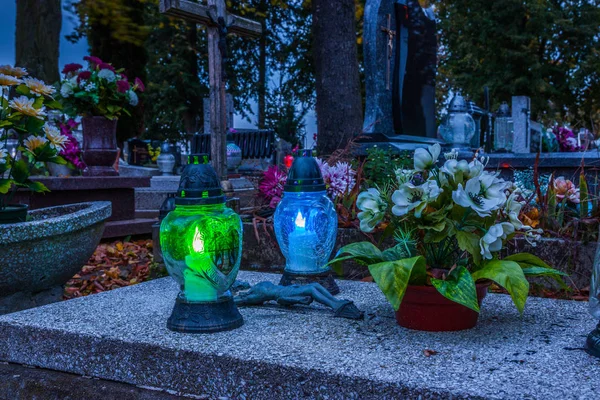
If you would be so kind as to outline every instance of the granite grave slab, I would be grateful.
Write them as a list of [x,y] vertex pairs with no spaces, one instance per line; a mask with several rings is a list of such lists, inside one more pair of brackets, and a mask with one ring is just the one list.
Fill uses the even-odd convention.
[[[396,325],[391,308],[374,283],[340,281],[343,297],[351,299],[367,314],[364,322],[333,318],[330,312],[316,306],[283,309],[276,306],[260,308],[241,308],[246,324],[238,330],[210,335],[185,335],[168,331],[165,326],[179,288],[169,277],[142,284],[0,317],[0,360],[140,386],[167,389],[172,393],[195,395],[204,398],[267,398],[271,399],[322,398],[336,399],[361,398],[577,399],[596,399],[600,385],[600,361],[582,351],[585,336],[595,325],[585,303],[529,298],[524,316],[519,315],[507,295],[487,295],[479,324],[474,330],[451,333],[429,333],[406,330]],[[240,278],[255,283],[262,280],[278,281],[278,275],[241,272]]]

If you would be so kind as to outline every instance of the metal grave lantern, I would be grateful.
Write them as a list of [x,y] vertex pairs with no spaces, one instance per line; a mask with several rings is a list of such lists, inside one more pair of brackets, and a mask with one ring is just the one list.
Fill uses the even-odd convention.
[[585,348],[588,353],[592,355],[600,358],[600,246],[599,244],[595,257],[592,274],[589,297],[589,309],[592,316],[599,321],[597,327],[588,335]]
[[497,112],[494,124],[494,150],[497,152],[512,152],[513,144],[513,138],[514,126],[510,107],[507,102],[503,102]]
[[467,149],[471,148],[471,142],[476,130],[476,124],[474,119],[469,113],[468,104],[464,97],[458,92],[452,99],[449,105],[448,113],[439,129],[439,134],[444,141],[449,144],[458,149]]
[[330,268],[326,266],[336,241],[337,231],[337,215],[334,205],[327,195],[325,186],[319,166],[313,157],[311,150],[303,150],[295,158],[289,171],[282,199],[278,205],[274,217],[275,233],[281,250],[286,260],[286,266],[280,284],[285,286],[293,284],[302,284],[317,282],[323,285],[330,293],[335,294],[339,293],[339,288],[332,276]]
[[243,319],[236,307],[229,289],[236,279],[240,266],[242,246],[242,225],[240,216],[225,205],[225,198],[216,173],[208,161],[208,155],[198,154],[188,156],[188,163],[183,172],[179,188],[175,200],[175,209],[166,216],[161,225],[160,240],[164,261],[170,275],[181,287],[175,306],[167,324],[170,330],[188,333],[209,333],[233,329],[243,325]]

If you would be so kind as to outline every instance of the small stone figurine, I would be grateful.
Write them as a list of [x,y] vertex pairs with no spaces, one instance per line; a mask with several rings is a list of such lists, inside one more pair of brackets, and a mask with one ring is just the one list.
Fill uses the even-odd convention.
[[247,291],[238,293],[234,300],[237,306],[258,306],[270,301],[275,301],[279,304],[285,306],[291,306],[297,304],[308,305],[315,301],[333,309],[335,316],[338,317],[352,319],[362,319],[364,315],[354,304],[352,301],[337,299],[332,295],[321,285],[317,283],[313,283],[305,285],[298,285],[284,286],[276,285],[270,282],[260,282]]

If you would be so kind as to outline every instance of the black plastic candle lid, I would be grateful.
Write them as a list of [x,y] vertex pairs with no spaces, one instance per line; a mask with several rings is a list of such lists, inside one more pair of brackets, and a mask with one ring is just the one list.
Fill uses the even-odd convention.
[[284,192],[312,192],[325,191],[326,187],[318,163],[312,156],[312,150],[301,150],[298,155],[295,156],[293,163],[288,173],[286,184],[284,187]]
[[175,200],[175,205],[207,205],[225,203],[225,197],[222,190],[220,181],[215,171],[209,162],[209,156],[206,154],[193,154],[188,156],[188,163],[184,169],[182,174],[180,183]]

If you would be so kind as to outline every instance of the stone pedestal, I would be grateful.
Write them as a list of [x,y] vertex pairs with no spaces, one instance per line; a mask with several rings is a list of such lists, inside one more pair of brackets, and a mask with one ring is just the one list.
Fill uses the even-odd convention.
[[59,205],[97,201],[110,201],[112,205],[112,214],[105,226],[104,238],[124,236],[147,233],[151,233],[151,225],[156,221],[146,218],[136,218],[135,195],[135,189],[150,186],[150,177],[129,177],[115,176],[113,177],[32,177],[33,181],[38,181],[45,185],[51,191],[47,193],[34,193],[28,190],[19,190],[14,201],[18,203],[28,204],[31,210]]
[[[587,303],[535,298],[529,298],[523,316],[516,310],[509,296],[490,294],[485,299],[478,325],[474,329],[455,333],[436,333],[412,331],[397,326],[392,308],[375,283],[339,281],[344,297],[351,300],[366,314],[362,321],[335,318],[332,312],[319,306],[297,306],[286,308],[275,305],[239,308],[246,324],[237,330],[209,335],[193,335],[170,332],[165,326],[180,288],[172,279],[166,278],[0,317],[0,361],[39,367],[30,371],[58,374],[65,386],[71,382],[63,373],[71,373],[72,382],[80,382],[81,375],[94,378],[99,391],[104,382],[120,383],[131,388],[151,388],[193,398],[272,399],[320,398],[345,399],[423,398],[428,399],[596,399],[600,385],[600,363],[582,350],[585,338],[598,322],[588,315]],[[11,377],[18,374],[19,366],[9,371],[0,364],[0,398],[47,398],[36,394],[51,391],[52,380],[24,374],[17,389]],[[260,281],[278,282],[279,275],[241,272],[239,278],[254,284]],[[83,389],[73,389],[70,395],[86,393]],[[40,385],[32,389],[32,381]]]

